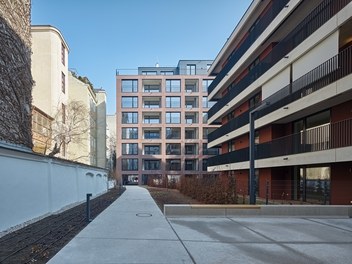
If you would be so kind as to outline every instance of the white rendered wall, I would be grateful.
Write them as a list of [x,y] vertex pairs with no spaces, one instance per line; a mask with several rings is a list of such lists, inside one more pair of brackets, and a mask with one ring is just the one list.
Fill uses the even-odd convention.
[[338,45],[339,40],[338,39],[339,37],[338,30],[321,42],[315,47],[299,59],[293,63],[293,82],[297,79],[315,68],[324,62],[338,54]]
[[52,159],[44,156],[18,151],[11,150],[0,147],[0,165],[1,169],[0,176],[1,183],[0,188],[0,232],[25,222],[57,211],[65,207],[75,203],[85,201],[87,193],[92,193],[94,197],[107,191],[108,185],[107,171],[96,167],[92,167],[57,159]]
[[288,67],[276,75],[270,80],[262,86],[262,100],[264,100],[270,96],[277,92],[284,87],[290,83],[290,67]]

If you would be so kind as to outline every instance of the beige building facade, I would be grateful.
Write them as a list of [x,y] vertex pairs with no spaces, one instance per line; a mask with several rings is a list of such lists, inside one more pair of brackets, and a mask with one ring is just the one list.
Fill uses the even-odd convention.
[[[32,114],[33,150],[43,154],[48,154],[52,148],[54,143],[51,139],[52,135],[52,121],[57,119],[63,115],[59,113],[64,111],[68,103],[68,60],[69,48],[63,36],[59,30],[52,26],[31,26],[32,46],[32,74],[34,81],[32,96]],[[57,156],[67,158],[66,147],[64,144],[62,150]]]
[[[32,73],[35,84],[32,92],[33,100],[32,117],[33,135],[33,151],[47,155],[53,152],[55,144],[61,144],[59,152],[55,155],[59,157],[91,165],[105,168],[106,164],[106,95],[105,91],[101,89],[95,90],[92,85],[86,77],[80,77],[68,70],[68,60],[69,48],[63,36],[59,30],[51,26],[32,26]],[[60,141],[61,138],[65,138],[65,140]]]

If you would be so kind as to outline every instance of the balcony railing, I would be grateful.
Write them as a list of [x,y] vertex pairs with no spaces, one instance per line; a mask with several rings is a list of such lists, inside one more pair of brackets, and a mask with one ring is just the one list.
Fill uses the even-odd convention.
[[[352,73],[352,47],[348,47],[342,51],[337,55],[333,57],[298,79],[291,84],[287,85],[276,93],[264,100],[270,104],[257,113],[257,118],[262,117],[289,104],[325,87],[330,84]],[[241,115],[231,120],[226,124],[208,135],[209,142],[216,140],[216,139],[249,123],[249,110]]]
[[[293,134],[273,140],[272,141],[256,145],[255,154],[256,159],[262,159],[283,156],[312,152],[320,151],[351,146],[352,146],[352,119],[349,119],[331,124],[328,124],[306,130],[299,133]],[[249,160],[249,147],[217,156],[208,159],[208,166],[213,166],[241,162]]]
[[223,136],[249,123],[249,111],[247,111],[236,117],[233,119],[232,119],[227,123],[221,126],[221,128],[219,128],[212,132],[208,135],[208,142],[211,142],[222,136]]
[[[352,46],[343,50],[337,55],[333,57],[298,79],[291,84],[285,87],[265,100],[270,103],[268,106],[259,111],[258,110],[257,118],[263,117],[269,113],[310,94],[323,88],[352,73]],[[293,92],[290,94],[290,89]]]
[[250,32],[246,38],[236,51],[232,55],[227,63],[217,76],[212,83],[208,88],[209,95],[215,88],[219,83],[226,75],[238,61],[243,55],[258,38],[262,33],[289,1],[290,0],[283,0],[281,1],[275,1],[270,10],[268,10],[266,14],[262,17],[260,19]]
[[216,156],[208,158],[208,167],[213,166],[227,164],[241,162],[248,161],[249,157],[249,148],[244,148],[242,149],[230,152]]
[[[229,92],[214,105],[208,112],[209,119],[210,118],[234,98],[238,95],[273,66],[287,54],[295,48],[338,12],[352,0],[325,0],[319,5],[292,31],[280,42],[273,48],[270,54],[261,61],[238,83],[231,88]],[[212,84],[214,83],[215,79]]]
[[256,159],[262,159],[280,156],[297,154],[311,152],[320,151],[338,148],[352,146],[352,119],[348,119],[340,122],[324,125],[284,137],[276,139],[272,141],[256,145]]

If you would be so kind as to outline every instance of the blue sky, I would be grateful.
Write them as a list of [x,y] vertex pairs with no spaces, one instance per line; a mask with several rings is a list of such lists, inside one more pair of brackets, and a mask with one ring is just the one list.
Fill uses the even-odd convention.
[[131,69],[136,69],[140,66],[154,66],[157,61],[160,66],[176,66],[180,59],[214,59],[226,41],[251,2],[251,0],[60,0],[32,0],[32,25],[52,25],[60,30],[69,46],[69,68],[76,70],[79,75],[87,76],[96,88],[103,88],[107,93],[107,114],[114,114],[116,110],[115,89],[115,75],[116,69]]

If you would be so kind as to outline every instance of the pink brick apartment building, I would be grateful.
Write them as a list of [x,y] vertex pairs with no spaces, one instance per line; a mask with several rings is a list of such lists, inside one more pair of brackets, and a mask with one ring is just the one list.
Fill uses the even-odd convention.
[[117,178],[124,184],[146,184],[150,183],[165,186],[166,182],[176,184],[181,176],[201,176],[215,174],[207,171],[207,162],[209,157],[219,154],[219,148],[207,149],[207,138],[209,133],[213,132],[218,124],[207,125],[207,113],[213,102],[208,102],[207,90],[214,77],[207,77],[207,71],[213,61],[206,60],[180,60],[177,67],[138,67],[138,75],[116,75],[117,86],[117,113],[116,117],[117,155]]

